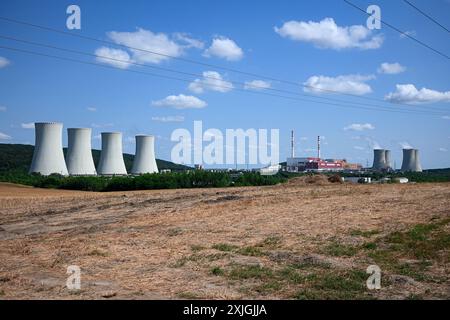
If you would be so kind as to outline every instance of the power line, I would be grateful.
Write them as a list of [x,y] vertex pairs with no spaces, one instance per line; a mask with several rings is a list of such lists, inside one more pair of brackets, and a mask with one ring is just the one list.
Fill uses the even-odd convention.
[[[1,38],[18,42],[62,51],[72,53],[103,59],[126,64],[130,64],[148,68],[186,75],[196,77],[202,77],[214,80],[221,80],[214,77],[208,76],[187,72],[161,67],[148,65],[140,63],[99,55],[71,49],[64,48],[39,42],[31,41],[8,36],[0,35]],[[226,81],[236,85],[249,86],[255,89],[263,89],[269,91],[309,97],[315,99],[321,99],[335,102],[374,107],[385,107],[379,105],[348,101],[334,98],[324,97],[307,94],[291,91],[272,88],[266,88],[261,86],[244,83],[236,81]],[[447,111],[447,109],[417,106],[413,109],[422,108],[426,110]]]
[[[234,88],[229,86],[215,85],[213,86],[215,87],[239,90],[248,93],[259,94],[287,99],[297,101],[306,102],[339,107],[356,109],[360,110],[362,109],[366,110],[399,113],[410,114],[433,115],[443,115],[440,113],[432,113],[419,110],[414,111],[410,110],[394,110],[394,109],[379,107],[381,108],[358,107],[350,105],[344,105],[335,103],[319,101],[310,100],[287,96],[258,91],[250,91],[239,88]],[[107,65],[91,62],[58,56],[48,54],[39,52],[4,46],[0,46],[0,49],[2,49],[30,54],[65,61],[111,69],[146,75],[185,82],[190,82],[193,80],[152,73],[129,69],[122,69]]]
[[[384,20],[386,19],[377,19],[375,16],[374,18],[390,28],[398,32],[402,35],[407,37],[426,48],[447,59],[450,59],[450,56],[434,48],[420,40],[417,39],[406,32],[405,32],[401,30],[389,23]],[[359,7],[351,2],[347,0],[343,0],[344,2],[358,10],[369,16],[371,16],[371,14],[366,12],[365,10]]]
[[440,23],[435,19],[416,6],[409,1],[407,0],[403,0],[404,2],[416,10],[430,20],[443,29],[449,33],[450,33],[450,30]]
[[[111,41],[100,39],[63,30],[40,25],[5,17],[0,16],[0,20],[35,28],[82,39],[101,43],[120,47],[143,52],[177,60],[185,62],[209,67],[227,71],[235,73],[259,78],[296,86],[296,87],[301,86],[305,88],[316,90],[323,92],[336,94],[354,97],[360,99],[375,101],[386,103],[386,100],[357,95],[355,94],[342,92],[334,90],[315,87],[310,85],[299,83],[293,81],[276,78],[274,77],[257,74],[221,66],[184,58],[161,53],[146,49],[139,48],[116,43]],[[401,105],[410,107],[410,105],[403,103],[390,101],[389,103],[395,105]]]

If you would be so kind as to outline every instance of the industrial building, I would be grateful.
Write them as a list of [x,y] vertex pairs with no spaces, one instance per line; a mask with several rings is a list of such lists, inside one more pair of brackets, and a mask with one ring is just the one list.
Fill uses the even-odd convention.
[[379,171],[387,171],[392,170],[391,157],[391,152],[390,150],[382,149],[374,149],[374,158],[372,168],[372,170]]
[[[67,130],[68,134],[68,147],[66,159],[64,157],[62,143],[62,123],[48,122],[50,123],[35,123],[35,145],[33,157],[29,173],[39,173],[43,175],[59,174],[64,175],[127,175],[122,149],[122,133],[118,132],[105,132],[101,133],[102,147],[100,159],[96,170],[92,156],[91,143],[91,128],[70,128]],[[136,152],[132,170],[132,174],[158,173],[158,169],[155,156],[154,147],[154,136],[150,135],[136,135]]]

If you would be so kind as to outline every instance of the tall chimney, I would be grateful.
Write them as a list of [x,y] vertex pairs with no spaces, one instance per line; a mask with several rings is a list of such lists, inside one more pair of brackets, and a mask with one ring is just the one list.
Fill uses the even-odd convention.
[[317,156],[320,160],[321,157],[320,146],[320,136],[318,136],[317,141]]
[[295,157],[294,136],[294,130],[292,130],[291,133],[291,158],[294,158]]

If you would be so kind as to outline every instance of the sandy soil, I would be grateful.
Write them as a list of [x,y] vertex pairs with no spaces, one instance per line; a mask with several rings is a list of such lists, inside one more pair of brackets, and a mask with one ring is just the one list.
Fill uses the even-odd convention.
[[[285,298],[283,291],[264,295],[249,293],[242,289],[246,284],[211,274],[211,267],[232,264],[256,264],[270,266],[273,262],[268,255],[258,257],[224,254],[212,248],[213,244],[226,243],[241,247],[254,245],[271,237],[281,238],[281,244],[271,254],[289,251],[301,256],[316,252],[331,239],[353,242],[359,240],[349,235],[351,230],[379,230],[381,235],[439,218],[450,216],[450,183],[395,185],[355,185],[339,184],[309,185],[292,181],[286,184],[270,187],[249,187],[241,188],[162,190],[103,193],[79,192],[30,188],[0,183],[0,299],[16,298],[21,299],[100,299],[104,298],[157,299],[190,297],[219,299],[224,298]],[[67,277],[66,270],[69,265],[77,265],[81,268],[82,291],[72,292],[65,287]],[[404,286],[394,293],[381,293],[379,297],[404,298],[400,291],[409,289]],[[336,258],[339,265],[345,267],[354,263],[351,259]],[[441,292],[450,288],[446,282],[440,286]],[[447,264],[441,272],[446,276],[449,269]],[[414,290],[427,291],[418,284]]]

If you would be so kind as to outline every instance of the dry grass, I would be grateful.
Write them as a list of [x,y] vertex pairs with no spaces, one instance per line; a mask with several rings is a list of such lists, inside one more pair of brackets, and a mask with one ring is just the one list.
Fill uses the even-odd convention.
[[[450,217],[450,184],[382,185],[360,185],[332,184],[326,181],[293,180],[280,186],[217,189],[163,190],[103,193],[91,193],[27,188],[4,184],[0,186],[0,298],[102,299],[107,298],[157,299],[162,298],[212,298],[216,299],[263,298],[346,298],[355,299],[378,298],[450,298],[448,248],[437,247],[437,253],[419,260],[390,241],[397,234],[397,240],[411,241],[399,235],[414,229],[417,224],[429,225]],[[384,287],[378,292],[367,291],[364,286],[365,268],[374,261],[383,265]],[[67,265],[80,265],[82,273],[82,291],[70,292],[65,287]],[[420,248],[427,249],[429,244],[447,240],[450,226],[442,224],[425,235]],[[392,259],[404,259],[394,265]]]

